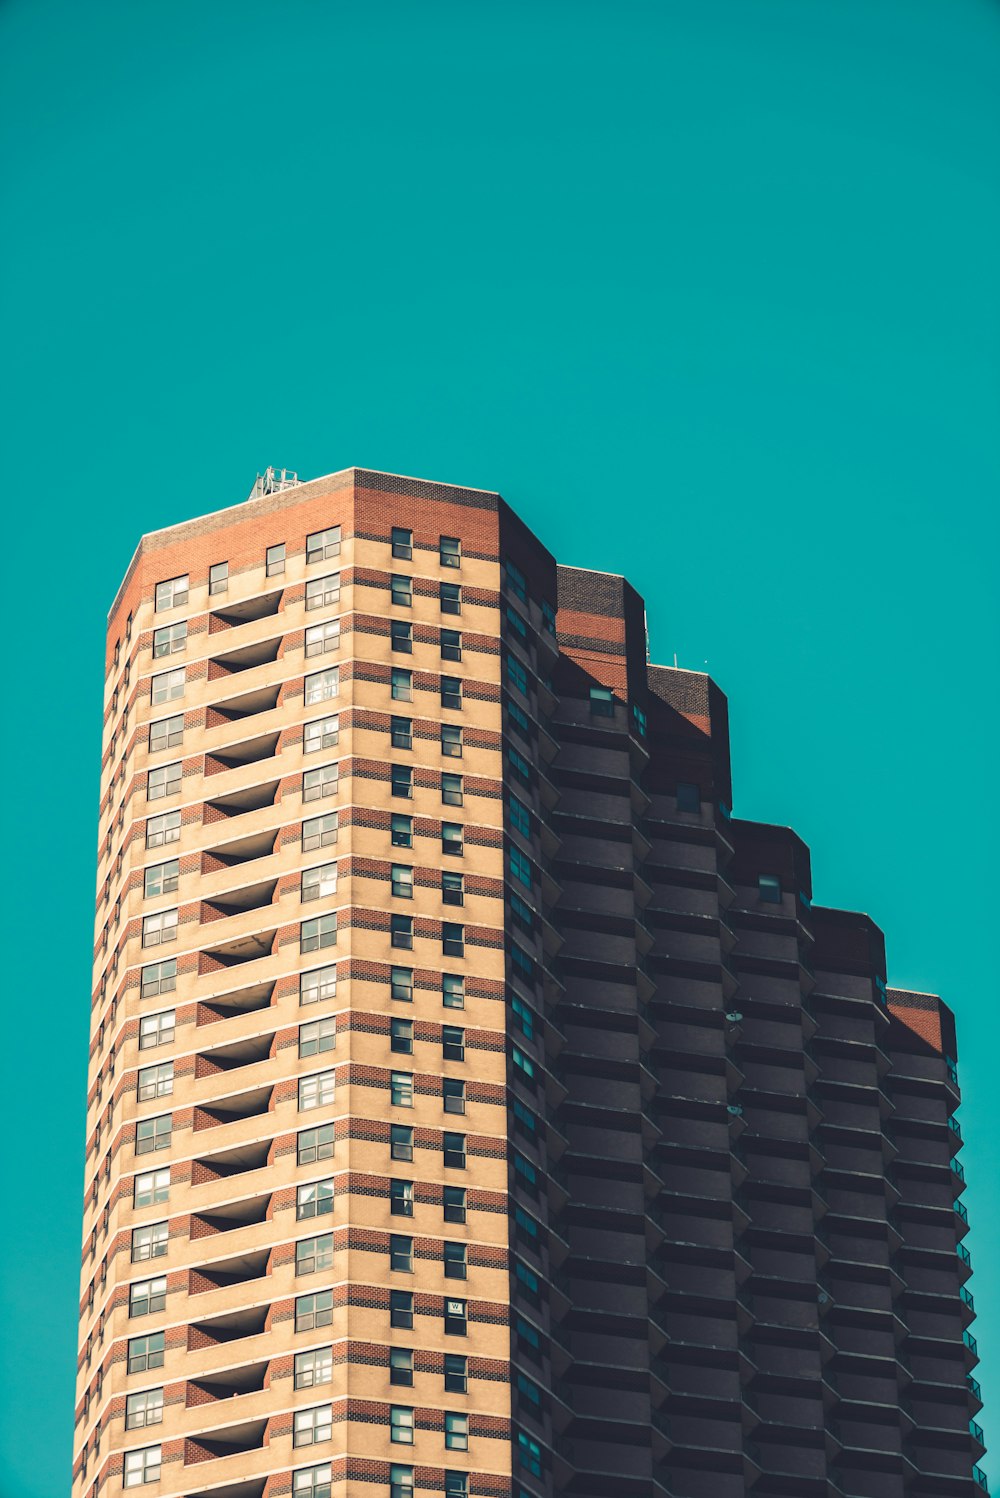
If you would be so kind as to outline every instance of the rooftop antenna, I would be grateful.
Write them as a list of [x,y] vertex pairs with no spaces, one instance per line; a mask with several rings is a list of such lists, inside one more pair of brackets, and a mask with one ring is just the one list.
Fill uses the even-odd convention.
[[675,650],[673,657],[673,663],[674,669],[678,669],[678,656]]
[[263,474],[257,473],[255,483],[247,500],[251,500],[296,486],[299,482],[297,472],[286,468],[276,469],[269,465]]

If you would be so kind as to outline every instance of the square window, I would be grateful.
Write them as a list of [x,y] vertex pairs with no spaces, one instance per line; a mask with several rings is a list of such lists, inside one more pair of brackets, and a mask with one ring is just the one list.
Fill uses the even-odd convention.
[[440,679],[440,699],[442,708],[450,710],[462,710],[462,682],[460,678],[443,675]]
[[150,722],[148,746],[151,753],[181,745],[183,738],[184,718],[182,713],[166,718]]
[[439,545],[439,560],[441,566],[454,568],[461,567],[461,543],[459,538],[441,535]]
[[296,1244],[295,1272],[297,1276],[332,1268],[334,1262],[333,1233],[326,1233],[320,1235],[299,1240]]
[[210,565],[209,574],[209,593],[211,597],[228,591],[229,573],[229,565],[227,561]]
[[390,1159],[413,1162],[413,1142],[414,1132],[412,1127],[395,1124],[390,1124]]
[[170,1148],[172,1137],[172,1115],[166,1114],[153,1118],[137,1121],[135,1138],[135,1154],[139,1155]]
[[176,892],[179,884],[179,861],[175,859],[147,867],[144,871],[144,898],[152,898]]
[[300,898],[304,902],[333,895],[337,890],[337,863],[331,862],[302,871]]
[[171,958],[143,967],[141,971],[141,997],[145,999],[176,990],[177,958]]
[[176,607],[188,602],[189,592],[189,575],[183,575],[157,583],[155,590],[155,612]]
[[462,1223],[467,1222],[467,1202],[466,1187],[443,1186],[443,1217],[445,1222]]
[[678,811],[689,813],[700,812],[700,788],[696,783],[679,782],[677,786],[676,805]]
[[390,739],[392,747],[404,749],[412,749],[413,741],[412,720],[405,717],[391,716]]
[[161,1471],[161,1447],[157,1445],[138,1450],[128,1451],[124,1453],[123,1486],[127,1488],[154,1482],[159,1480]]
[[339,650],[341,641],[341,624],[339,619],[333,619],[309,627],[305,630],[304,643],[304,654],[308,658]]
[[308,1183],[296,1188],[296,1220],[304,1220],[332,1213],[334,1208],[334,1184],[332,1178]]
[[339,605],[341,593],[341,577],[339,572],[325,576],[312,579],[306,582],[305,599],[305,611]]
[[136,1209],[165,1202],[169,1199],[170,1179],[170,1167],[164,1167],[156,1170],[138,1173],[134,1178],[133,1191],[134,1197],[133,1204]]
[[442,723],[440,731],[441,753],[447,757],[463,757],[463,745],[462,730],[459,725],[448,724]]
[[285,570],[286,552],[285,543],[278,543],[266,548],[266,577],[274,576],[283,574]]
[[337,525],[325,529],[319,532],[308,535],[306,541],[306,563],[309,564],[339,556],[341,551],[341,526]]
[[615,710],[614,698],[611,689],[603,687],[591,687],[590,692],[590,711],[592,716],[613,717]]
[[460,615],[462,611],[461,588],[458,584],[443,582],[439,584],[439,600],[441,613],[448,614]]
[[759,899],[763,902],[780,904],[782,900],[782,889],[781,882],[778,876],[767,874],[759,874],[758,887]]
[[179,841],[181,814],[179,809],[148,818],[146,825],[146,848],[151,849]]
[[298,1109],[304,1111],[333,1104],[335,1099],[335,1073],[332,1069],[300,1078],[298,1084]]
[[174,762],[149,770],[147,776],[147,802],[180,793],[182,780],[182,762]]
[[413,1104],[413,1078],[411,1073],[392,1070],[390,1080],[390,1101],[393,1106],[412,1108]]
[[127,1353],[127,1370],[129,1374],[144,1372],[163,1366],[164,1360],[165,1336],[164,1332],[158,1332],[139,1337],[129,1339]]
[[319,848],[334,845],[338,842],[339,816],[338,812],[331,812],[321,816],[304,820],[302,826],[302,852],[314,851]]
[[325,1290],[297,1297],[295,1303],[295,1332],[310,1330],[332,1324],[332,1290]]
[[333,1158],[335,1151],[335,1125],[331,1122],[300,1131],[297,1136],[297,1145],[296,1152],[298,1165],[306,1165]]
[[442,974],[442,1001],[444,1007],[464,1008],[465,992],[465,981],[462,976],[453,974]]
[[318,1466],[297,1469],[292,1475],[292,1488],[293,1498],[331,1498],[332,1488],[332,1470],[330,1462]]
[[394,607],[412,607],[412,580],[411,576],[392,574],[391,579],[391,602]]
[[171,1010],[140,1018],[139,1049],[144,1050],[173,1042],[175,1035],[175,1010]]
[[333,1356],[331,1346],[304,1351],[295,1355],[293,1367],[293,1385],[295,1389],[315,1387],[332,1381]]
[[390,1383],[395,1385],[412,1386],[413,1382],[413,1350],[392,1347],[390,1351]]
[[339,745],[339,715],[332,715],[304,724],[303,752],[308,754]]
[[[138,1317],[164,1310],[166,1303],[166,1275],[135,1282],[129,1287],[129,1318]],[[144,1370],[132,1367],[132,1344],[129,1343],[129,1373]],[[154,1339],[158,1336],[161,1353],[163,1348],[163,1334],[154,1334]],[[139,1338],[134,1342],[144,1342],[151,1339]],[[150,1362],[149,1367],[160,1366]]]
[[300,977],[300,1005],[305,1006],[336,997],[337,989],[337,966],[332,964],[302,973]]
[[397,1290],[390,1290],[390,1326],[405,1329],[413,1329],[413,1296],[412,1292]]
[[165,1221],[134,1228],[131,1235],[131,1262],[136,1263],[167,1255],[168,1250],[168,1223]]
[[337,913],[329,913],[302,922],[300,928],[300,952],[306,953],[334,946],[337,940]]
[[299,1058],[303,1059],[334,1050],[336,1043],[336,1016],[331,1016],[304,1024],[299,1026]]
[[303,1410],[295,1410],[293,1418],[293,1448],[327,1441],[332,1438],[332,1406],[328,1404]]
[[142,946],[146,948],[174,941],[177,935],[178,913],[177,909],[169,909],[145,916],[142,922]]
[[340,676],[339,667],[329,667],[321,671],[306,675],[304,679],[304,704],[309,706],[339,697],[339,682]]
[[407,950],[413,950],[413,917],[406,915],[390,914],[390,943],[392,947]]
[[404,967],[392,966],[390,974],[390,998],[406,1002],[412,1002],[413,996],[413,969]]
[[174,1068],[172,1060],[140,1068],[137,1075],[137,1100],[141,1102],[172,1095],[174,1080]]
[[413,539],[412,530],[398,527],[393,527],[391,533],[391,553],[394,558],[412,560]]

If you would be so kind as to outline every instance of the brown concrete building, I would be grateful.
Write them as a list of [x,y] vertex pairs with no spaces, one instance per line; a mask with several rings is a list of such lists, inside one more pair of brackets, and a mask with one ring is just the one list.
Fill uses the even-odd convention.
[[882,934],[865,916],[813,906],[808,851],[792,831],[733,819],[725,697],[705,675],[647,665],[643,602],[622,578],[560,566],[496,494],[354,469],[306,483],[262,482],[247,503],[143,537],[111,611],[108,628],[73,1495],[86,1498],[140,1486],[166,1498],[542,1498],[563,1493],[605,1498],[969,1498],[984,1488],[962,1190],[954,1021],[937,997],[888,989]]

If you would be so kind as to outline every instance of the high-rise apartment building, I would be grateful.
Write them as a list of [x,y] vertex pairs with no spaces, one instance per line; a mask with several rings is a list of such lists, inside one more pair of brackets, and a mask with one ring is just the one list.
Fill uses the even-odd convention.
[[733,818],[725,697],[706,675],[647,664],[643,602],[623,578],[561,566],[496,494],[353,469],[307,483],[269,477],[246,503],[143,537],[110,613],[106,672],[73,1495],[92,1498],[136,1487],[167,1498],[743,1498],[970,1498],[985,1487],[963,1206],[954,1019],[937,997],[888,987],[882,932],[864,915],[814,906],[808,850],[792,831]]

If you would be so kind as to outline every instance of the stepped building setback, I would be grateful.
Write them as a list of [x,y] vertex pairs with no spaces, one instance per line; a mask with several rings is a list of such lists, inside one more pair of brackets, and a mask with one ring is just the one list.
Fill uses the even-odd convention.
[[560,565],[497,494],[352,468],[308,483],[268,471],[247,502],[142,537],[108,618],[73,1496],[95,1498],[136,1487],[154,1498],[497,1498],[971,1498],[985,1490],[963,1189],[954,1021],[937,996],[889,988],[883,934],[867,916],[813,904],[809,851],[793,831],[733,817],[726,698],[707,675],[648,664],[643,600],[622,577]]

